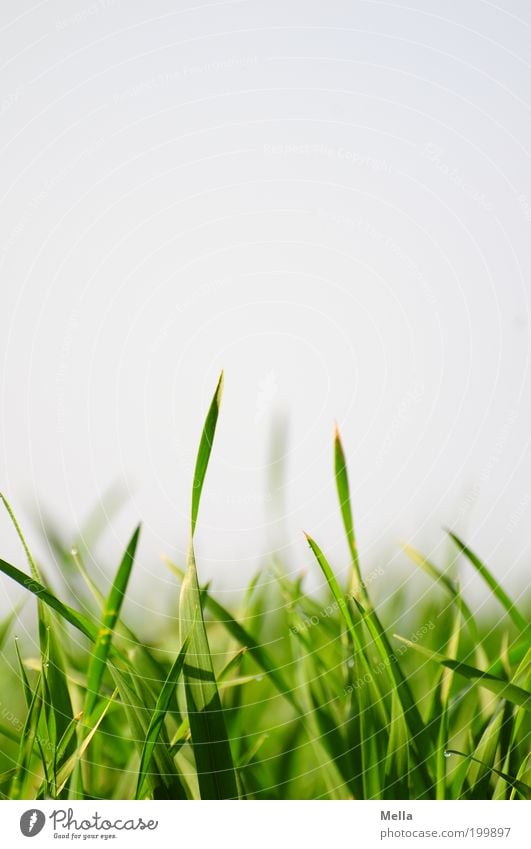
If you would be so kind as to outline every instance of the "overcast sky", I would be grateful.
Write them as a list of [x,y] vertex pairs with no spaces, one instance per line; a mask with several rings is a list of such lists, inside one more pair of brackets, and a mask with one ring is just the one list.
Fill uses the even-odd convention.
[[[144,521],[138,580],[144,580],[146,604],[155,606],[168,578],[157,557],[164,551],[183,559],[192,469],[203,418],[221,368],[225,368],[226,390],[198,527],[198,559],[201,576],[220,588],[241,588],[265,552],[279,546],[295,571],[304,568],[320,582],[300,530],[311,531],[342,575],[348,560],[333,488],[332,443],[334,418],[339,422],[348,458],[359,540],[367,571],[382,562],[389,575],[403,563],[400,540],[415,541],[442,564],[447,552],[444,525],[463,533],[511,588],[520,586],[531,555],[530,353],[531,173],[529,165],[531,8],[523,2],[333,2],[232,2],[4,0],[1,11],[1,187],[0,484],[14,504],[37,547],[39,514],[51,513],[73,540],[87,514],[114,483],[129,495],[98,547],[94,569],[111,569],[137,519]],[[1,554],[23,564],[13,530],[0,518]],[[275,451],[282,456],[282,492],[270,464]],[[286,432],[272,452],[274,426]]]

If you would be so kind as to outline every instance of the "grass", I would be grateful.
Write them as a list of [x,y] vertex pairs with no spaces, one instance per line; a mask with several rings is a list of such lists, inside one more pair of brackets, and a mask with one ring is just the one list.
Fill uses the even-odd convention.
[[[28,572],[0,559],[0,571],[25,590],[22,602],[32,594],[37,600],[38,658],[24,658],[13,633],[19,612],[18,607],[0,623],[2,697],[0,707],[0,795],[6,799],[156,798],[177,799],[521,799],[530,797],[531,767],[529,762],[531,653],[529,620],[474,552],[456,534],[449,532],[457,556],[486,583],[499,610],[478,617],[463,598],[455,574],[440,568],[410,546],[406,550],[413,568],[421,568],[433,583],[433,591],[405,609],[399,593],[381,610],[373,603],[369,577],[364,580],[356,543],[345,454],[337,429],[334,441],[334,467],[339,506],[351,561],[349,577],[343,589],[325,552],[309,534],[306,540],[329,589],[327,598],[314,598],[276,562],[255,577],[234,614],[221,605],[199,579],[194,550],[194,536],[221,403],[223,384],[221,377],[204,424],[194,473],[186,569],[167,561],[175,580],[177,620],[162,629],[153,644],[140,641],[121,613],[141,531],[139,526],[129,541],[107,598],[95,584],[78,551],[68,551],[55,531],[48,537],[61,569],[76,569],[83,586],[72,599],[61,600],[33,556],[9,502],[2,497],[28,564]],[[396,621],[401,621],[403,633],[394,634]]]

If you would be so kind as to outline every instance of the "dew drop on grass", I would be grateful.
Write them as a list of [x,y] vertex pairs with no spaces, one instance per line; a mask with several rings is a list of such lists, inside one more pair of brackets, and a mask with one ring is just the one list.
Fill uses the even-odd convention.
[[450,758],[451,756],[451,752],[447,751],[444,751],[444,757],[446,758]]
[[263,680],[263,676],[261,675],[256,675],[255,677],[255,681],[261,681]]

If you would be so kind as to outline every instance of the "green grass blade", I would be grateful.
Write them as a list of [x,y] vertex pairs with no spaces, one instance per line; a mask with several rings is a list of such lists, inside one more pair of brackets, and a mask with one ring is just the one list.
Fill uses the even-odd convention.
[[[73,708],[67,680],[64,655],[53,625],[48,625],[48,638],[47,661],[43,658],[43,685],[46,695],[44,714],[46,718],[49,742],[53,748],[53,771],[55,776],[57,768],[58,749],[60,742],[73,719]],[[74,749],[75,745],[72,740],[68,753]],[[51,619],[50,613],[46,609],[46,615]]]
[[20,672],[20,676],[23,688],[25,704],[28,710],[33,697],[33,693],[31,688],[22,658],[20,652],[19,641],[18,637],[15,637],[15,648]]
[[334,463],[336,486],[343,522],[352,562],[352,590],[359,593],[363,593],[363,584],[356,541],[351,503],[350,492],[346,460],[338,427],[336,426],[334,441]]
[[484,580],[500,603],[505,609],[518,629],[526,632],[529,626],[526,620],[519,611],[514,603],[496,580],[490,571],[486,566],[477,556],[457,535],[448,530],[449,535],[457,546]]
[[60,601],[38,581],[4,560],[0,558],[0,571],[37,597],[41,601],[60,614],[64,620],[70,623],[91,640],[95,640],[97,636],[98,630],[97,626],[84,616]]
[[[39,596],[38,601],[38,626],[42,665],[42,684],[44,711],[43,712],[49,743],[54,754],[52,761],[55,772],[55,755],[58,743],[72,719],[73,715],[72,705],[65,672],[63,654],[55,634],[55,630],[50,611]],[[24,549],[33,579],[40,583],[40,573],[14,512],[4,495],[0,494],[2,500]]]
[[[202,799],[217,799],[236,798],[238,794],[232,757],[222,708],[213,668],[211,655],[200,603],[200,597],[193,548],[190,547],[188,567],[181,589],[180,605],[181,637],[182,643],[190,635],[189,649],[184,670],[185,690],[192,741],[200,790]],[[192,627],[196,619],[197,625]]]
[[20,745],[16,768],[14,774],[10,794],[10,799],[19,799],[24,798],[24,784],[33,777],[31,764],[34,746],[36,742],[39,750],[46,782],[47,782],[47,766],[39,735],[39,724],[43,705],[42,690],[42,674],[38,679],[35,689],[32,694],[20,740]]
[[466,679],[474,681],[480,686],[489,690],[497,695],[522,707],[527,711],[531,711],[531,695],[519,686],[513,684],[508,681],[454,659],[446,657],[431,651],[405,638],[395,634],[396,639],[433,661],[454,671]]
[[352,617],[351,611],[335,575],[326,557],[318,545],[309,535],[305,534],[308,543],[324,575],[342,618],[347,626],[347,630],[355,650],[355,660],[359,669],[364,676],[368,676],[369,686],[376,710],[380,715],[380,719],[384,725],[388,722],[388,718],[382,695],[379,690],[367,659],[364,648]]
[[[26,725],[23,731],[20,739],[21,747],[19,751],[19,765],[20,763],[20,755],[23,751],[23,742],[27,731],[29,716],[31,712],[35,694],[32,690],[20,652],[19,643],[17,636],[15,639],[15,647],[20,673],[20,677],[22,682],[26,706],[28,710],[26,721]],[[40,738],[37,734],[36,741],[38,750],[43,769],[46,785],[49,779],[47,762],[43,746]],[[42,675],[41,671],[39,678],[41,682]],[[35,692],[37,694],[37,687]]]
[[3,493],[0,492],[0,499],[3,503],[23,547],[33,577],[38,580],[41,580],[37,566],[25,538],[15,514],[10,504]]
[[471,627],[473,634],[477,639],[477,628],[473,614],[461,597],[457,586],[444,572],[439,569],[427,558],[413,546],[406,544],[403,549],[409,558],[437,583],[438,583],[451,595],[454,600],[458,600],[464,615]]
[[[148,717],[150,710],[150,694],[144,689],[138,692],[130,673],[121,669],[116,665],[111,665],[110,670],[119,692],[122,704],[133,734],[135,742],[141,755],[149,724]],[[186,799],[190,797],[187,786],[174,761],[169,746],[156,746],[153,752],[152,769],[145,779],[149,781],[154,798],[167,799]]]
[[103,613],[101,623],[93,650],[89,667],[85,708],[85,721],[89,722],[93,710],[97,701],[99,692],[110,650],[113,632],[119,617],[133,565],[140,532],[140,524],[134,532],[124,554],[108,597]]
[[179,679],[182,673],[192,631],[183,645],[170,670],[159,695],[147,732],[141,756],[137,785],[136,798],[141,800],[143,793],[147,771],[150,765],[155,748],[172,698]]
[[182,644],[190,634],[189,648],[184,670],[184,682],[193,749],[195,759],[201,798],[206,799],[225,799],[238,797],[236,776],[221,703],[214,673],[209,643],[203,617],[201,593],[199,588],[193,543],[193,539],[201,495],[216,428],[223,384],[222,373],[207,415],[201,438],[194,475],[191,514],[191,529],[188,556],[187,570],[181,587],[179,612]]
[[432,742],[431,729],[424,724],[409,684],[400,666],[398,659],[391,646],[384,628],[375,610],[371,608],[365,610],[358,600],[354,599],[356,605],[361,614],[371,636],[383,661],[387,666],[401,703],[405,719],[416,749],[418,757],[417,764],[419,772],[423,774],[427,792],[431,789],[431,785],[426,764],[427,759],[432,749]]
[[[280,694],[284,696],[287,700],[298,713],[302,713],[302,707],[292,691],[292,687],[264,646],[260,644],[240,622],[207,591],[203,588],[202,593],[205,606],[215,618],[240,645],[246,648],[247,652],[270,679]],[[166,558],[164,559],[170,569],[178,576],[182,582],[186,573]]]
[[194,534],[202,491],[213,443],[217,423],[223,388],[223,372],[221,372],[219,379],[205,422],[201,438],[195,466],[192,495],[191,520],[191,533],[192,539]]
[[507,774],[489,765],[469,754],[453,749],[447,749],[447,755],[457,755],[479,764],[486,769],[500,777],[508,784],[514,788],[522,797],[522,798],[527,800],[531,798],[531,787],[522,781]]
[[0,653],[3,649],[12,627],[20,612],[22,605],[17,605],[2,621],[0,624]]
[[[438,800],[446,799],[447,789],[447,758],[445,754],[448,744],[450,723],[449,718],[449,699],[453,681],[454,671],[444,666],[441,671],[441,681],[436,693],[439,699],[438,709],[440,716],[435,758],[436,794]],[[458,606],[455,613],[453,628],[448,642],[447,651],[452,658],[457,656],[461,635],[461,623],[463,616],[466,616],[461,598],[456,588]]]
[[[91,741],[94,737],[109,708],[116,698],[117,691],[115,691],[108,700],[99,703],[95,712],[92,724],[86,735],[82,737],[74,751],[67,759],[62,761],[61,765],[58,771],[56,781],[58,794],[61,793],[79,765],[84,754]],[[65,737],[65,743],[68,738],[73,739],[74,728],[68,728]]]
[[341,614],[347,626],[347,628],[355,644],[358,642],[353,619],[352,618],[351,612],[339,583],[324,554],[318,545],[309,535],[305,533],[306,538],[313,553],[322,570],[333,596],[339,608]]

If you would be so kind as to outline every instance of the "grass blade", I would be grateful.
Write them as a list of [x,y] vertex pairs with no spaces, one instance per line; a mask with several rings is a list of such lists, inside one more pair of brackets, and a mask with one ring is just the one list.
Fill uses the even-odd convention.
[[467,621],[471,627],[474,637],[478,639],[477,627],[472,612],[461,597],[457,586],[444,572],[439,569],[427,558],[413,546],[406,544],[403,549],[409,558],[437,583],[439,583],[459,604]]
[[338,606],[342,616],[345,621],[348,630],[355,644],[358,642],[353,619],[352,618],[351,612],[339,583],[324,554],[318,545],[309,535],[305,533],[306,538],[312,551],[322,570],[331,591]]
[[446,657],[431,651],[405,638],[395,634],[396,639],[430,659],[470,680],[476,681],[478,685],[487,689],[499,696],[522,707],[527,711],[531,711],[531,695],[519,686],[513,684],[508,681],[454,659]]
[[182,673],[192,631],[185,641],[170,670],[159,695],[147,732],[141,756],[136,795],[136,799],[141,799],[147,773],[159,735],[175,689]]
[[0,571],[9,577],[25,589],[32,593],[39,599],[62,616],[63,619],[71,624],[91,640],[96,641],[98,630],[97,626],[84,616],[60,601],[38,581],[4,560],[0,558]]
[[184,670],[185,690],[192,741],[201,798],[206,799],[238,798],[236,776],[221,703],[214,673],[209,644],[203,617],[201,594],[198,582],[193,540],[201,495],[216,428],[223,384],[222,373],[207,415],[201,438],[194,474],[191,514],[191,525],[187,569],[181,588],[180,607],[181,643],[190,638],[188,655]]
[[[270,679],[280,694],[284,696],[287,700],[298,713],[302,713],[302,707],[293,693],[292,688],[265,647],[259,643],[243,625],[234,618],[231,613],[214,598],[208,591],[203,588],[202,593],[204,605],[215,618],[240,645],[246,648],[247,652]],[[186,573],[165,557],[164,561],[182,582]]]
[[19,615],[22,605],[17,605],[0,623],[0,653],[3,649],[13,624]]
[[355,535],[346,460],[338,427],[336,423],[334,442],[334,463],[336,486],[343,522],[352,562],[352,592],[363,593],[363,584]]
[[525,632],[529,627],[526,620],[519,611],[514,603],[496,580],[490,571],[486,566],[477,556],[457,535],[448,530],[449,535],[460,550],[467,558],[489,587],[502,606],[504,607],[518,629]]
[[119,567],[105,606],[102,617],[101,624],[93,650],[89,667],[84,715],[87,722],[89,722],[97,700],[111,646],[113,632],[120,614],[134,560],[140,532],[140,526],[138,526],[132,536]]
[[479,764],[486,769],[500,777],[508,784],[514,788],[522,797],[522,798],[527,800],[531,798],[531,788],[525,783],[520,780],[509,775],[489,765],[469,754],[453,749],[448,749],[446,753],[448,755],[457,755]]
[[195,466],[192,494],[191,519],[191,538],[194,536],[201,495],[213,443],[219,412],[223,388],[223,372],[221,372],[213,398],[207,414],[201,438]]

